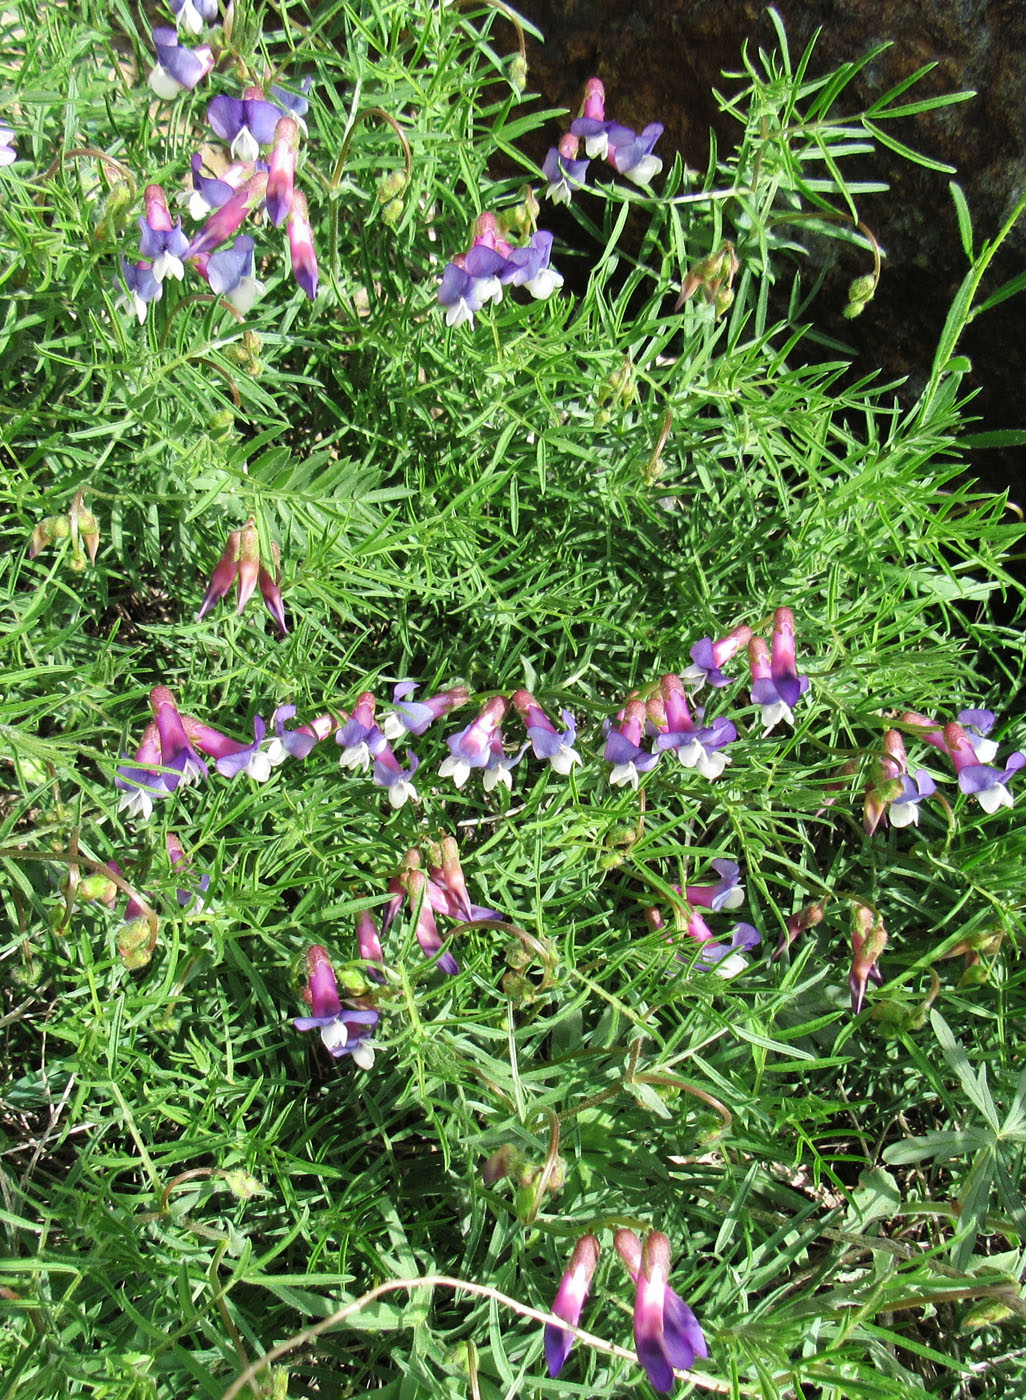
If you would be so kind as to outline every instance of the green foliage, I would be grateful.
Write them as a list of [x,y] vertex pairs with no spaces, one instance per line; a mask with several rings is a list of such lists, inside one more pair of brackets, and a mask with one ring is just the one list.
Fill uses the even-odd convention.
[[[541,110],[516,81],[516,27],[505,7],[352,0],[314,6],[238,4],[206,84],[166,105],[145,88],[151,40],[132,7],[87,2],[0,18],[0,110],[16,131],[18,162],[0,170],[0,343],[7,411],[0,422],[0,890],[6,982],[0,1027],[0,1398],[218,1396],[277,1343],[295,1343],[252,1383],[263,1396],[633,1395],[646,1384],[633,1360],[579,1344],[558,1381],[546,1378],[540,1329],[495,1297],[440,1286],[391,1292],[336,1318],[377,1284],[439,1273],[546,1311],[577,1237],[623,1228],[664,1230],[674,1247],[672,1285],[700,1316],[711,1347],[692,1384],[735,1396],[1022,1395],[1023,911],[1026,837],[1007,810],[988,815],[958,789],[949,762],[904,726],[910,761],[939,783],[917,827],[864,835],[860,809],[885,732],[906,709],[943,718],[990,703],[1005,753],[1026,743],[1015,701],[1022,682],[1021,517],[974,482],[961,330],[1023,284],[987,285],[988,266],[1018,217],[981,243],[958,185],[951,186],[968,269],[917,399],[849,371],[840,307],[822,306],[804,275],[811,236],[836,240],[864,316],[888,290],[868,223],[878,187],[846,178],[845,161],[877,146],[934,167],[892,136],[890,123],[967,97],[917,98],[918,72],[861,112],[850,85],[880,50],[817,78],[814,51],[750,55],[723,105],[740,123],[736,147],[697,173],[675,158],[653,188],[628,186],[597,161],[572,206],[576,237],[554,255],[567,286],[547,301],[509,294],[467,326],[446,326],[437,283],[482,210],[514,210],[532,167],[518,143],[543,124],[555,143],[569,118]],[[184,711],[237,737],[285,703],[307,724],[410,676],[431,693],[464,683],[479,702],[527,685],[550,713],[574,712],[582,762],[563,778],[528,755],[491,794],[436,776],[465,710],[416,738],[419,801],[393,811],[368,775],[341,772],[330,738],[256,784],[244,776],[181,788],[145,822],[118,808],[115,769],[143,738],[152,686],[170,686]],[[210,95],[313,76],[299,170],[320,254],[321,290],[312,306],[290,280],[283,236],[255,226],[263,298],[241,318],[188,271],[139,322],[119,305],[119,256],[134,259],[145,185],[183,193]],[[666,755],[636,791],[610,786],[601,727],[628,695],[688,666],[691,644],[742,623],[766,632],[778,607],[794,609],[807,692],[789,728],[767,733],[741,679],[704,702],[739,727],[731,764],[714,785]],[[505,917],[442,927],[462,970],[449,979],[421,955],[410,909],[385,936],[386,982],[371,986],[353,934],[359,912],[381,913],[405,851],[455,832],[472,897]],[[737,860],[763,951],[732,979],[702,967],[677,887],[706,883],[712,858]],[[346,987],[381,1010],[371,1072],[297,1034],[305,949],[325,944]],[[196,620],[210,571],[251,516],[263,560],[279,545],[290,634],[280,641],[256,600],[237,617],[227,599]],[[582,1324],[619,1347],[630,1341],[630,1280],[605,1247]],[[850,918],[858,908],[881,918],[890,938],[864,1014],[849,1015]],[[156,911],[158,941],[132,964],[121,921],[129,888]],[[483,1184],[481,1163],[506,1143],[523,1154],[528,1179]],[[77,892],[111,860],[124,872],[111,907]],[[789,920],[815,900],[825,913],[773,961]],[[177,897],[211,875],[205,907]],[[179,839],[192,868],[172,867],[166,836]],[[92,563],[86,509],[100,530]]]

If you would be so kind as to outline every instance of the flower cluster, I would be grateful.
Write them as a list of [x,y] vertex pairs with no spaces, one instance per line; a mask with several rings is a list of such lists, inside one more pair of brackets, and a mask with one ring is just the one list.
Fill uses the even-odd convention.
[[[309,78],[295,92],[273,85],[266,96],[259,86],[248,87],[239,98],[223,95],[211,100],[206,116],[213,131],[229,148],[224,167],[217,176],[204,174],[205,153],[197,151],[191,159],[191,190],[185,199],[190,217],[205,222],[191,237],[183,231],[181,218],[172,223],[164,190],[157,184],[147,185],[137,258],[121,257],[122,303],[143,322],[150,304],[161,299],[166,278],[183,280],[189,267],[205,280],[215,295],[224,297],[244,315],[264,290],[255,273],[255,241],[248,233],[235,236],[247,217],[263,210],[273,227],[287,226],[293,276],[309,298],[317,296],[318,270],[305,195],[295,185],[297,155],[308,104]],[[164,99],[193,88],[213,69],[215,58],[208,44],[192,50],[179,43],[176,30],[159,28],[152,33],[159,61],[148,77],[151,88]],[[216,0],[169,0],[180,27],[195,35],[217,17]]]
[[261,560],[258,531],[252,515],[242,529],[230,532],[226,548],[212,574],[195,620],[199,622],[213,606],[228,593],[233,583],[237,583],[237,613],[241,614],[258,585],[266,607],[284,637],[288,632],[280,586],[280,553],[276,542],[271,544],[273,574]]
[[[744,954],[761,944],[761,935],[750,923],[738,923],[732,931],[729,942],[720,942],[700,910],[704,908],[714,913],[733,910],[744,903],[744,888],[740,881],[740,868],[736,862],[725,859],[715,859],[710,864],[720,878],[714,883],[672,887],[685,905],[679,924],[686,937],[698,949],[677,954],[678,961],[686,962],[699,971],[711,971],[721,978],[732,978],[748,965]],[[654,906],[645,909],[645,921],[653,931],[667,929],[661,910]]]
[[1026,765],[1026,754],[1016,750],[1005,757],[1003,769],[990,761],[997,757],[999,745],[988,737],[995,723],[995,715],[990,710],[969,709],[958,712],[958,722],[941,723],[911,711],[901,715],[901,722],[914,728],[926,742],[944,754],[954,765],[959,787],[963,793],[975,796],[986,813],[993,813],[1002,807],[1013,807],[1014,799],[1008,788],[1009,781]]
[[563,276],[550,265],[553,235],[545,230],[533,230],[526,245],[518,246],[509,241],[510,229],[502,225],[494,214],[486,211],[476,221],[471,246],[445,266],[438,292],[438,303],[446,309],[446,323],[451,326],[474,325],[474,314],[489,302],[501,302],[505,286],[522,287],[537,299],[546,299],[563,285]]
[[[542,167],[542,173],[548,181],[547,195],[554,203],[569,203],[574,190],[584,185],[590,159],[605,159],[617,172],[638,185],[648,185],[662,169],[662,160],[653,154],[653,148],[665,129],[661,123],[651,123],[639,133],[605,117],[605,86],[596,76],[587,80],[581,114],[575,119],[556,147],[549,149]],[[585,158],[578,155],[583,141]]]
[[439,968],[448,975],[455,975],[460,967],[451,953],[444,949],[436,918],[439,914],[463,923],[502,920],[500,911],[478,906],[471,901],[459,859],[458,848],[454,838],[444,835],[437,842],[428,843],[425,849],[428,865],[425,871],[421,849],[414,847],[407,850],[398,874],[391,879],[388,886],[390,897],[382,918],[382,933],[387,934],[406,901],[416,922],[415,933],[422,951],[427,958],[437,958]]
[[[614,1247],[636,1286],[633,1319],[636,1354],[654,1389],[664,1394],[673,1391],[676,1371],[690,1371],[696,1358],[708,1358],[708,1346],[695,1314],[669,1286],[670,1246],[668,1238],[659,1231],[650,1231],[643,1242],[629,1228],[615,1231]],[[599,1260],[600,1246],[597,1237],[589,1233],[578,1241],[552,1306],[553,1315],[576,1328]],[[563,1369],[573,1343],[573,1334],[556,1323],[547,1323],[544,1330],[544,1347],[549,1376],[555,1379]]]
[[295,714],[295,706],[279,706],[272,718],[273,737],[266,743],[268,727],[259,715],[254,718],[254,741],[238,741],[191,715],[180,711],[169,688],[157,685],[149,694],[153,716],[133,757],[125,754],[114,779],[122,794],[118,810],[149,818],[154,802],[169,797],[180,788],[207,779],[209,772],[205,757],[214,758],[217,773],[230,778],[242,773],[261,783],[267,780],[273,767],[290,757],[305,757],[316,742],[328,735],[337,724],[332,716],[323,716],[297,731],[286,731],[284,721]]

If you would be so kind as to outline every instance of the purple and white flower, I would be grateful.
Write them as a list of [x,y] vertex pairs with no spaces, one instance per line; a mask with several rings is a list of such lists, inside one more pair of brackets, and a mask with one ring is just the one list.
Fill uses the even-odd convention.
[[633,1231],[620,1228],[614,1238],[614,1245],[636,1285],[634,1312],[634,1333],[637,1355],[654,1389],[662,1393],[672,1392],[675,1384],[674,1369],[690,1370],[696,1357],[708,1357],[707,1344],[695,1314],[669,1286],[670,1248],[668,1238],[660,1232],[650,1231],[643,1245]]
[[155,94],[163,100],[171,100],[184,90],[193,90],[203,78],[210,73],[214,65],[213,50],[207,45],[202,45],[192,50],[180,44],[175,29],[160,27],[151,32],[158,62],[148,75],[148,84]]
[[374,719],[375,697],[369,690],[359,696],[352,715],[336,734],[336,742],[344,749],[339,761],[342,768],[366,770],[386,746],[387,741]]
[[573,746],[576,739],[576,722],[572,714],[566,709],[561,710],[561,718],[565,727],[564,731],[558,731],[530,692],[520,689],[512,697],[512,703],[520,715],[525,725],[528,739],[537,758],[548,761],[553,770],[562,776],[568,776],[574,765],[582,762],[581,756]]
[[723,687],[731,683],[731,679],[724,674],[720,668],[748,645],[752,635],[750,627],[741,624],[723,638],[715,642],[709,637],[702,638],[689,649],[693,664],[681,673],[681,679],[687,685],[698,688],[707,683],[714,687]]
[[550,148],[542,166],[542,173],[549,182],[546,192],[548,198],[555,204],[570,204],[574,190],[584,187],[590,160],[577,158],[581,139],[570,130],[561,139],[558,146]]
[[[735,724],[723,717],[717,717],[708,725],[696,724],[690,713],[681,678],[669,672],[660,679],[660,702],[654,699],[647,709],[650,722],[654,715],[665,722],[665,730],[659,722],[653,748],[656,753],[671,749],[684,767],[693,768],[710,781],[719,777],[732,760],[723,750],[738,738]],[[704,711],[698,709],[695,714],[704,721]]]
[[647,715],[644,702],[634,696],[618,715],[616,723],[606,722],[605,727],[606,741],[603,758],[613,766],[608,780],[612,786],[628,785],[637,791],[640,775],[654,767],[659,758],[659,752],[647,752],[639,746],[644,733]]
[[394,686],[392,699],[393,711],[384,718],[381,728],[387,739],[393,741],[408,733],[419,736],[438,718],[463,705],[469,700],[469,691],[464,686],[457,686],[441,692],[421,702],[407,698],[418,688],[418,683],[411,681],[401,681]]
[[[502,744],[501,723],[509,707],[509,701],[502,695],[491,698],[483,707],[476,719],[456,734],[446,740],[451,755],[440,764],[439,777],[452,777],[457,788],[462,788],[474,767],[497,773],[509,770],[499,767],[506,761]],[[502,779],[494,777],[491,786]]]
[[538,230],[532,236],[528,246],[512,248],[507,257],[507,263],[513,270],[505,273],[500,280],[513,286],[522,286],[536,299],[546,299],[563,285],[564,277],[549,265],[554,236],[546,230]]
[[740,881],[740,868],[736,862],[725,859],[714,859],[711,863],[712,867],[721,878],[713,885],[689,885],[683,891],[686,901],[691,905],[696,905],[708,908],[715,912],[737,908],[744,903],[745,894],[744,887]]
[[168,6],[176,20],[176,28],[196,37],[202,33],[205,27],[214,23],[218,17],[218,0],[167,0]]
[[334,972],[327,950],[322,945],[312,945],[307,952],[308,983],[306,994],[312,1015],[294,1018],[293,1024],[298,1031],[319,1030],[322,1042],[335,1058],[350,1054],[357,1065],[364,1069],[371,1069],[375,1051],[370,1037],[380,1018],[379,1011],[368,1009],[350,1009],[342,1007]]
[[372,772],[374,784],[386,789],[389,802],[393,809],[398,809],[408,801],[416,803],[419,799],[412,781],[413,776],[419,765],[419,759],[412,750],[408,751],[408,767],[404,769],[399,762],[390,745],[382,736],[382,745],[374,755]]

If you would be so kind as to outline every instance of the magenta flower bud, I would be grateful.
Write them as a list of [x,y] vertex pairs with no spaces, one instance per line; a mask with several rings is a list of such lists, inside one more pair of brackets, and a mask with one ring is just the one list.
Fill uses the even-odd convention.
[[293,196],[299,134],[298,124],[293,117],[285,116],[278,121],[275,131],[274,144],[270,158],[265,200],[268,216],[275,227],[280,227],[289,212]]
[[585,88],[585,96],[581,116],[596,121],[604,121],[605,117],[604,101],[605,97],[604,83],[597,77],[592,77],[587,80]]
[[288,632],[280,586],[281,573],[280,564],[280,552],[277,544],[272,541],[271,548],[274,570],[273,575],[262,563],[258,573],[258,584],[267,610],[278,627],[281,637],[286,636]]
[[443,942],[438,929],[428,892],[428,877],[421,869],[406,869],[400,876],[401,884],[417,915],[416,938],[426,958],[433,958],[440,953],[437,959],[438,967],[449,976],[459,972],[459,964],[449,951],[442,952]]
[[198,613],[195,620],[200,621],[214,604],[226,595],[235,579],[238,571],[241,531],[234,531],[229,534],[226,547],[212,574]]
[[239,557],[237,573],[237,614],[241,614],[257,586],[260,568],[259,537],[254,518],[251,516],[240,532]]
[[852,1013],[856,1015],[861,1011],[864,1002],[868,979],[880,984],[883,976],[879,971],[878,960],[888,943],[888,937],[882,921],[874,911],[861,903],[854,906],[851,937],[852,961],[848,979],[851,996]]
[[[589,1233],[577,1242],[568,1267],[563,1276],[551,1310],[555,1315],[573,1326],[577,1326],[599,1258],[600,1248],[597,1238]],[[544,1347],[549,1376],[554,1379],[560,1374],[573,1344],[573,1334],[553,1323],[546,1323],[544,1331]]]
[[796,668],[794,616],[790,608],[780,607],[775,612],[772,646],[771,674],[779,696],[788,706],[793,708],[801,694],[808,688],[808,678],[798,676]]
[[165,193],[159,184],[148,184],[144,191],[145,220],[153,231],[172,231],[173,225],[168,208]]
[[[357,914],[357,933],[360,958],[370,963],[384,964],[383,952],[373,915],[368,909]],[[373,967],[367,969],[367,975],[374,981],[383,982],[384,978],[380,971]]]
[[306,295],[312,300],[316,297],[318,281],[318,266],[313,243],[313,232],[309,221],[307,201],[301,190],[294,190],[287,217],[287,230],[294,278]]

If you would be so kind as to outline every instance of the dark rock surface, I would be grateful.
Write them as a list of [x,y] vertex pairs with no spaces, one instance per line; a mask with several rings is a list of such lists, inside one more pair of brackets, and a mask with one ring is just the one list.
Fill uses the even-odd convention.
[[[859,174],[889,182],[891,191],[862,199],[859,210],[886,251],[883,279],[875,301],[853,323],[841,319],[847,282],[866,268],[846,257],[831,270],[819,306],[822,330],[854,347],[858,374],[880,366],[885,378],[908,377],[904,395],[910,402],[921,386],[948,308],[966,269],[947,181],[956,178],[966,192],[978,243],[996,232],[1026,184],[1026,0],[778,0],[794,61],[821,27],[808,75],[819,76],[886,40],[894,44],[860,73],[842,99],[842,110],[857,110],[927,63],[938,64],[907,99],[970,88],[978,94],[973,100],[886,126],[899,139],[958,170],[955,177],[912,165],[881,149]],[[705,166],[709,127],[715,128],[721,149],[733,144],[738,127],[719,113],[711,90],[736,91],[742,85],[721,75],[740,68],[740,47],[774,49],[777,43],[763,3],[740,0],[521,0],[520,9],[547,37],[543,45],[529,44],[530,84],[548,105],[577,106],[585,79],[593,73],[604,78],[611,114],[638,128],[655,119],[667,126],[659,148],[666,157],[678,148],[690,166]],[[1026,427],[1022,388],[1026,371],[1026,294],[1020,294],[974,323],[959,347],[974,362],[970,385],[980,391],[972,409],[985,429]],[[1021,502],[1026,495],[1026,451],[974,453],[971,469],[993,488],[1007,486]],[[985,288],[994,288],[1026,266],[1026,217],[991,270]]]

